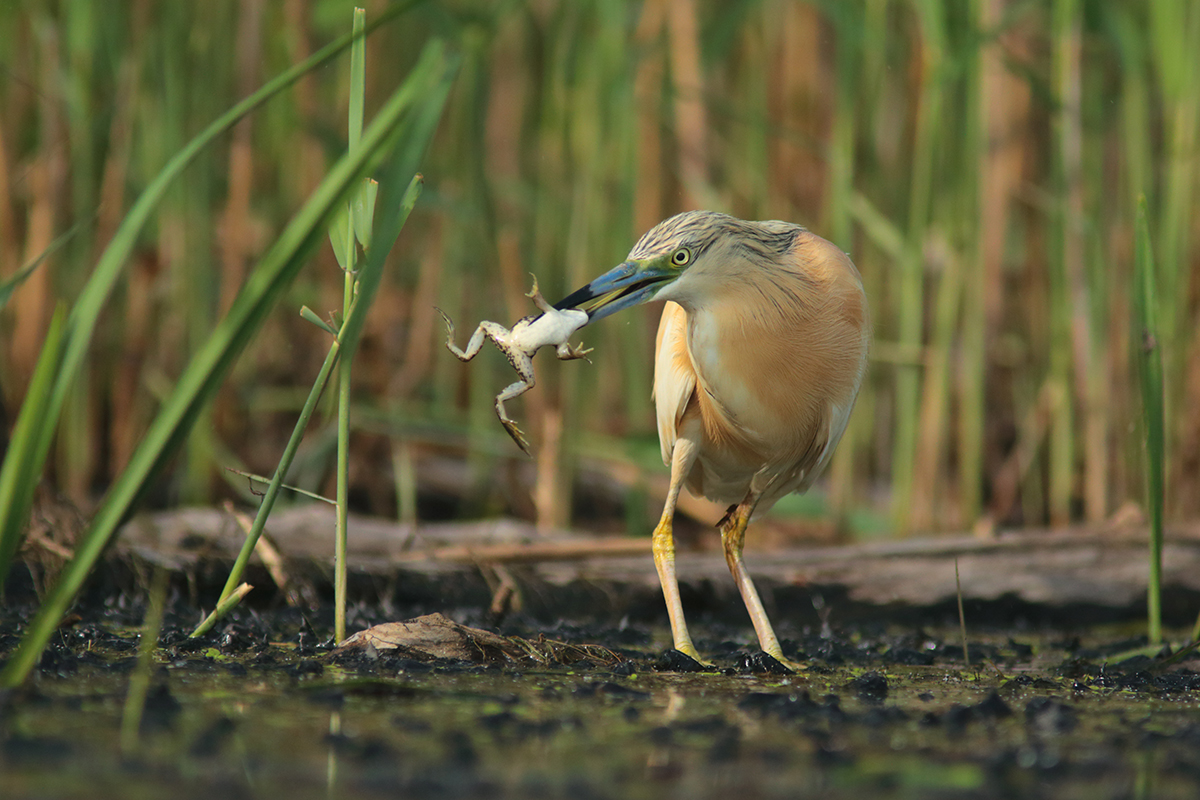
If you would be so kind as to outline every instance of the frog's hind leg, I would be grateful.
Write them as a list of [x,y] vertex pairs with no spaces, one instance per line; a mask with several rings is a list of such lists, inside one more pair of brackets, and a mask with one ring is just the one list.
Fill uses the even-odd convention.
[[506,401],[515,399],[534,387],[536,382],[531,360],[515,358],[510,356],[509,360],[521,379],[511,384],[498,394],[495,399],[495,410],[500,421],[510,436],[526,455],[530,455],[528,442],[514,420],[508,417],[504,405]]
[[458,349],[454,341],[455,327],[449,316],[439,308],[434,307],[443,318],[447,327],[447,335],[446,346],[460,361],[467,362],[474,358],[481,349],[486,335],[486,331],[483,322],[478,326],[472,335],[465,350]]
[[529,379],[516,382],[505,388],[495,399],[495,410],[500,421],[510,436],[523,452],[530,456],[529,445],[522,432],[515,421],[508,417],[504,407],[505,402],[516,398],[528,391],[533,385],[532,375]]

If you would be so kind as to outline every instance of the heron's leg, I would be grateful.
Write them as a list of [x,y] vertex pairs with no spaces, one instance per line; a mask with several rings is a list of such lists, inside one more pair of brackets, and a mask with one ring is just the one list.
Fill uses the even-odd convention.
[[467,362],[474,358],[479,352],[485,339],[487,332],[486,326],[494,323],[482,322],[473,333],[465,350],[459,350],[454,341],[455,327],[449,316],[440,309],[436,309],[446,322],[447,332],[446,346],[460,361]]
[[675,552],[673,532],[673,517],[679,493],[694,463],[698,451],[694,439],[682,435],[676,440],[672,454],[670,485],[661,518],[653,533],[652,548],[656,567],[662,588],[672,629],[674,648],[704,664],[692,641],[688,631],[681,603],[675,566]]
[[752,580],[744,564],[742,554],[746,529],[759,497],[751,494],[731,514],[727,514],[721,526],[721,536],[726,560],[750,615],[762,650],[793,670],[799,667],[786,659]]

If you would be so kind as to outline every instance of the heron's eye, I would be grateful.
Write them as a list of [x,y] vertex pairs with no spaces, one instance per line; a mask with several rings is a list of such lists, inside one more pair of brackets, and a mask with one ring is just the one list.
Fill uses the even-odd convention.
[[680,248],[671,255],[671,262],[674,266],[681,267],[686,265],[692,260],[692,252],[686,248]]

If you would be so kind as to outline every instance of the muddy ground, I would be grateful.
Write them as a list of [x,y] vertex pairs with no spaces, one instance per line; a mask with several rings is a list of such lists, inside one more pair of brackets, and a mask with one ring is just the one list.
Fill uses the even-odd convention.
[[[1039,620],[1037,608],[969,607],[969,665],[965,662],[956,619],[945,607],[883,611],[840,622],[836,607],[775,608],[786,655],[806,666],[800,674],[783,674],[757,652],[749,625],[697,605],[692,616],[696,644],[717,666],[706,673],[669,650],[665,614],[656,606],[618,619],[537,617],[515,612],[498,621],[482,606],[403,605],[403,593],[360,595],[351,613],[351,630],[432,611],[524,641],[524,656],[481,655],[468,659],[429,658],[417,650],[334,652],[328,598],[303,612],[264,595],[200,640],[187,638],[210,588],[173,580],[138,737],[123,750],[119,735],[127,692],[134,677],[146,592],[130,569],[95,581],[25,687],[0,697],[0,797],[380,797],[645,798],[762,797],[885,798],[1194,797],[1200,787],[1200,666],[1194,661],[1112,657],[1144,643],[1126,618],[1065,627],[1061,608]],[[0,659],[12,652],[37,600],[17,571],[0,617]]]

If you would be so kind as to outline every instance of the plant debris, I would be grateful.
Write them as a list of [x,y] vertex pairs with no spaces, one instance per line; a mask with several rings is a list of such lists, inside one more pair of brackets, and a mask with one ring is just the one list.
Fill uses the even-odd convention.
[[342,642],[334,652],[338,655],[354,650],[372,651],[395,650],[404,655],[418,660],[455,659],[480,663],[492,663],[515,660],[521,657],[522,651],[507,639],[490,632],[457,624],[440,613],[432,613],[402,622],[381,623],[352,635]]

